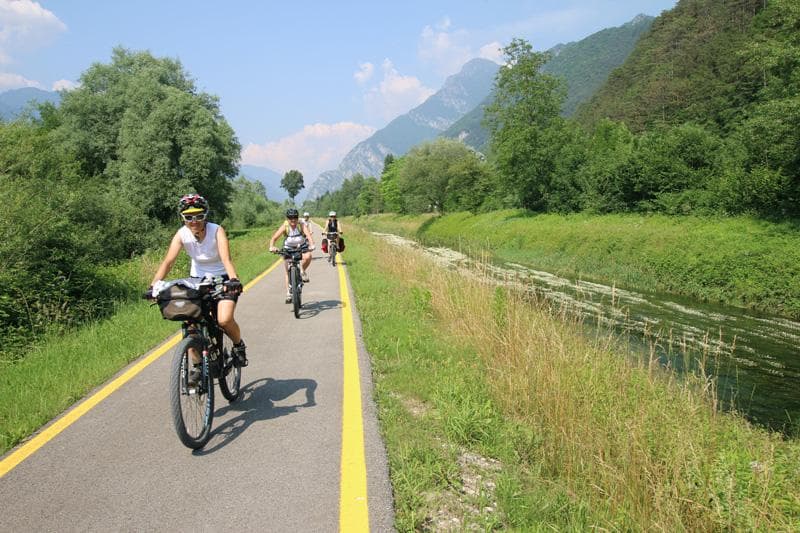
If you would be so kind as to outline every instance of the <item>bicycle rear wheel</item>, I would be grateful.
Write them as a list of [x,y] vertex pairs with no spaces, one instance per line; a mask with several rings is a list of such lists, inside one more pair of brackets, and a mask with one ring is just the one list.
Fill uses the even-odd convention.
[[194,350],[198,354],[202,354],[202,341],[196,336],[188,336],[179,343],[174,352],[170,380],[170,403],[174,427],[182,443],[189,448],[199,449],[209,441],[214,412],[214,398],[213,379],[209,371],[207,356],[202,356],[201,376],[197,384],[193,387],[188,384],[189,372],[192,365],[190,350]]
[[241,379],[241,367],[238,366],[236,359],[232,352],[233,342],[223,333],[221,361],[221,368],[219,380],[220,389],[224,397],[231,403],[239,399]]
[[299,273],[299,269],[296,265],[292,265],[290,272],[290,283],[292,294],[293,311],[295,318],[299,318],[301,303],[300,286]]

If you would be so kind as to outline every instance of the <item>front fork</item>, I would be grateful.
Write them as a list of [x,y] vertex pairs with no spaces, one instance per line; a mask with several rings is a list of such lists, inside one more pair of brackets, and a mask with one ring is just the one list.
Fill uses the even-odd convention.
[[182,325],[182,333],[184,338],[191,335],[197,337],[201,340],[202,348],[201,357],[193,353],[189,354],[193,362],[197,359],[207,362],[207,368],[204,363],[204,371],[209,372],[213,378],[219,377],[221,366],[219,355],[221,346],[216,346],[217,342],[212,339],[206,326],[193,323],[184,322]]

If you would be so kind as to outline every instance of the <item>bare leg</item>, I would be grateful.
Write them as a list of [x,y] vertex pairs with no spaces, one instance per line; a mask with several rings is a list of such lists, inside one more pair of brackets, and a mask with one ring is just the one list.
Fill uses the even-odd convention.
[[240,329],[234,318],[235,302],[231,300],[220,300],[217,305],[217,319],[219,324],[234,344],[238,344],[241,340],[241,336]]

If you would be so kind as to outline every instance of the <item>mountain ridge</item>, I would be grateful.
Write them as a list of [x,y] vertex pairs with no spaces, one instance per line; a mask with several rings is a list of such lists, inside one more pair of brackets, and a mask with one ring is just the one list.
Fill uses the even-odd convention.
[[0,119],[6,121],[10,121],[19,117],[28,107],[31,102],[44,103],[48,102],[58,106],[61,97],[58,92],[48,91],[32,87],[17,88],[0,93]]
[[337,168],[321,173],[308,190],[307,198],[313,199],[328,191],[335,190],[347,179],[358,173],[367,176],[380,176],[383,166],[383,160],[387,154],[402,155],[418,143],[433,139],[479,102],[491,89],[499,65],[487,59],[476,58],[467,62],[458,73],[448,77],[440,90],[435,93],[424,102],[407,113],[394,119],[367,139],[358,144],[347,153]]
[[[548,50],[551,58],[542,68],[543,72],[564,78],[567,85],[567,96],[562,107],[562,116],[572,116],[580,104],[589,100],[596,91],[600,89],[615,68],[619,67],[632,52],[636,44],[649,30],[656,18],[648,15],[640,14],[620,26],[602,29],[578,41],[558,44]],[[479,151],[484,150],[490,134],[482,125],[484,109],[493,100],[490,94],[483,101],[442,133],[443,137],[458,139]],[[578,84],[574,80],[582,80]]]

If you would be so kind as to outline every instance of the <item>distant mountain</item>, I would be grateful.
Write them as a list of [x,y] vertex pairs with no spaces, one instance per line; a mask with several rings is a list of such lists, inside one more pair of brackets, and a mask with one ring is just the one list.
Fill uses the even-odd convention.
[[288,198],[286,191],[279,186],[282,179],[282,174],[268,168],[250,165],[240,165],[240,174],[251,180],[261,182],[265,187],[268,199],[273,201],[282,202]]
[[[552,57],[542,68],[543,72],[563,78],[567,87],[567,96],[562,109],[562,115],[571,116],[580,104],[588,100],[603,84],[614,69],[622,65],[644,33],[649,31],[655,17],[640,14],[630,21],[618,27],[604,29],[591,35],[580,41],[557,45],[547,51]],[[465,115],[444,132],[441,136],[459,139],[478,150],[484,149],[489,139],[489,133],[481,125],[484,114],[484,109],[493,99],[488,95],[478,106]]]
[[7,91],[0,94],[0,118],[5,121],[15,120],[22,112],[26,110],[31,102],[43,103],[48,102],[58,105],[60,102],[60,94],[56,92],[47,91],[31,87],[26,87]]
[[410,148],[424,141],[434,139],[468,111],[473,108],[490,92],[498,66],[495,62],[484,59],[473,59],[465,64],[460,72],[447,78],[442,88],[423,103],[406,114],[399,116],[369,138],[355,146],[344,158],[337,169],[322,173],[308,190],[307,198],[314,199],[326,192],[338,189],[344,181],[357,173],[367,176],[379,177],[382,171],[385,156],[390,153],[396,156],[404,155]]

